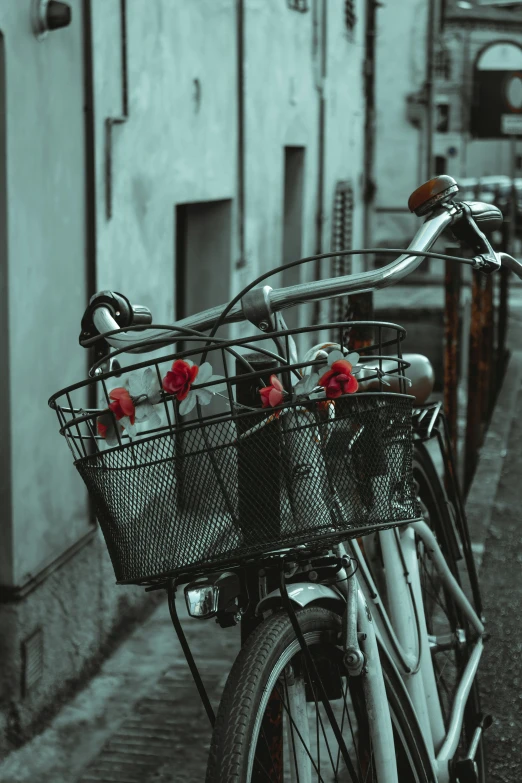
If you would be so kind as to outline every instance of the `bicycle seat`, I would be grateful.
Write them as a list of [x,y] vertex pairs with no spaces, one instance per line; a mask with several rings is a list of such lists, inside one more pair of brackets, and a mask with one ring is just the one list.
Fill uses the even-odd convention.
[[[403,359],[412,365],[404,372],[413,384],[406,392],[415,397],[417,406],[424,404],[433,390],[435,377],[432,365],[426,356],[419,354],[403,354]],[[364,381],[364,374],[369,375],[372,371],[363,368],[358,375],[360,391],[370,391],[380,388],[378,379]],[[386,382],[390,384],[389,388],[385,387],[386,390],[393,392],[400,392],[399,380],[395,374],[385,377]],[[392,359],[383,359],[382,364],[383,372],[396,370],[396,362]],[[368,358],[368,363],[373,367],[377,366],[377,360]],[[364,363],[363,357],[359,362]]]

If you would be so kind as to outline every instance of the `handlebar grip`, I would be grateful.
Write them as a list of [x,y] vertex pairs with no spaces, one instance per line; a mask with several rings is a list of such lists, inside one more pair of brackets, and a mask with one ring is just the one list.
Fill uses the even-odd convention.
[[146,307],[142,305],[132,305],[132,325],[148,325],[152,323],[152,314],[150,310]]
[[149,309],[142,305],[132,305],[128,298],[118,292],[102,291],[92,296],[82,319],[81,326],[80,343],[99,334],[99,332],[94,323],[93,316],[96,310],[101,307],[107,310],[118,327],[122,328],[133,325],[148,325],[152,323],[152,315]]

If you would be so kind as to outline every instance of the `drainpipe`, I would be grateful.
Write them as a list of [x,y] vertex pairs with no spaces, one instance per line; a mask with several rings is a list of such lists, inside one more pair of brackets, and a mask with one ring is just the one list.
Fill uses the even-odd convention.
[[245,220],[245,100],[245,35],[244,0],[237,0],[236,5],[237,39],[237,129],[238,135],[237,184],[238,196],[237,194],[238,210],[237,218],[239,238],[239,257],[236,263],[237,270],[246,266]]
[[[85,144],[84,152],[85,166],[85,233],[86,237],[85,260],[87,303],[90,298],[97,290],[97,229],[96,194],[95,128],[94,91],[93,45],[92,36],[92,5],[91,0],[83,0],[82,8],[83,20],[83,39],[82,43],[83,57],[84,122]],[[98,403],[95,385],[89,387],[88,398],[88,403],[91,408],[96,408]],[[93,504],[89,495],[88,504],[90,521],[92,525],[91,531],[96,530],[96,518]],[[87,369],[90,363],[91,351],[86,351]]]
[[363,228],[363,243],[366,247],[371,246],[371,210],[376,188],[373,176],[374,172],[375,109],[375,89],[376,31],[376,13],[379,3],[375,0],[366,0],[366,22],[365,45],[364,78],[365,111],[363,193],[364,205]]
[[[315,254],[320,255],[323,251],[324,196],[325,162],[325,136],[326,114],[326,99],[325,90],[327,71],[327,0],[316,0],[314,7],[314,48],[315,56],[321,59],[316,80],[316,86],[319,96],[318,141],[318,161],[316,207],[316,231]],[[314,322],[319,323],[321,309],[321,302],[316,302],[314,306]],[[315,261],[314,275],[316,280],[321,279],[321,261]],[[321,21],[319,24],[319,11],[318,6],[321,1]],[[320,25],[320,45],[318,30]]]
[[85,200],[86,246],[86,277],[87,297],[90,298],[96,291],[97,284],[96,277],[96,211],[95,188],[95,137],[94,104],[93,52],[92,39],[92,15],[91,0],[83,0],[83,61],[85,137]]
[[426,169],[426,179],[429,179],[433,174],[433,137],[434,115],[434,85],[433,80],[435,43],[436,33],[435,29],[438,18],[436,6],[438,0],[429,0],[428,11],[427,47],[426,74],[425,90],[426,96],[426,157],[425,161]]

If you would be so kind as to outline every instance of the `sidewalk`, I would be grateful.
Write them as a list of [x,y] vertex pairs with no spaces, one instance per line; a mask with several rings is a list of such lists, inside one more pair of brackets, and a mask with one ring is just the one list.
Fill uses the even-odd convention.
[[487,628],[491,641],[486,644],[480,671],[482,709],[494,716],[493,724],[486,734],[486,746],[489,776],[488,783],[511,783],[522,779],[522,457],[522,308],[517,301],[511,304],[509,344],[512,353],[508,370],[512,377],[506,378],[494,416],[496,423],[490,430],[482,452],[478,475],[474,483],[474,496],[469,498],[468,509],[472,529],[483,530],[484,548],[480,577]]
[[[124,642],[85,689],[66,706],[42,734],[0,763],[0,783],[195,783],[203,780],[210,737],[210,728],[169,618],[166,599],[153,615]],[[480,671],[484,710],[494,715],[494,722],[486,737],[491,772],[487,783],[509,783],[522,779],[522,623],[520,617],[522,602],[522,516],[521,511],[522,451],[522,352],[515,349],[522,346],[522,298],[518,293],[511,304],[510,346],[512,353],[509,369],[497,404],[468,501],[468,515],[476,554],[482,562],[480,571],[488,630],[493,640],[486,647]],[[178,596],[178,611],[213,702],[216,706],[231,664],[239,647],[239,628],[221,629],[211,621],[201,623],[187,618],[181,589]]]
[[[103,665],[100,672],[58,715],[47,730],[0,763],[0,783],[161,783],[193,783],[204,780],[210,737],[210,727],[172,625],[165,600],[145,623],[135,631]],[[199,622],[187,618],[182,589],[177,598],[179,614],[193,652],[216,709],[228,672],[239,647],[239,628],[222,629],[211,621]]]

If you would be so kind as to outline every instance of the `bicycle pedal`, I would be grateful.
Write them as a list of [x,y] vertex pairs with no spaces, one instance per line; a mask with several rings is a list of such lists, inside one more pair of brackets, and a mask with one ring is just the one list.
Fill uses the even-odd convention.
[[453,779],[454,783],[479,783],[479,772],[477,763],[472,759],[464,759],[455,763],[454,768],[454,775]]
[[493,719],[491,715],[487,714],[480,714],[477,727],[475,730],[467,757],[458,761],[453,764],[453,768],[452,783],[479,783],[479,769],[475,757],[477,753],[479,743],[482,737],[483,732],[491,726]]

